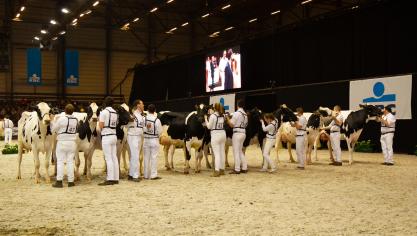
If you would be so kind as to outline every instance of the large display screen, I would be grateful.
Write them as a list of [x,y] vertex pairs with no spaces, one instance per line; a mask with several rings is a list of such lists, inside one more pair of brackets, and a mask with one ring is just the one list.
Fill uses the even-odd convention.
[[206,88],[206,92],[211,92],[227,90],[241,88],[241,63],[240,46],[235,46],[237,47],[227,48],[223,50],[208,54],[207,54],[206,58],[205,81]]

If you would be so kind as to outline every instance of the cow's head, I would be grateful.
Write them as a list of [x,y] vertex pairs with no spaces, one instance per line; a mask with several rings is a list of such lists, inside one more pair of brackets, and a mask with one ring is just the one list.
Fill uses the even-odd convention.
[[100,111],[100,110],[96,103],[94,102],[93,101],[87,109],[87,119],[88,121],[97,122]]
[[369,118],[370,117],[375,117],[380,116],[384,113],[379,108],[373,105],[363,104],[358,105],[364,110],[365,110]]
[[196,114],[199,121],[203,123],[204,123],[205,119],[204,117],[207,115],[208,115],[210,109],[213,109],[213,106],[211,105],[200,104],[195,106],[196,110]]
[[284,122],[294,122],[298,120],[297,116],[295,115],[293,111],[284,104],[282,105],[281,105],[279,109],[275,112],[274,113],[275,117],[278,119],[279,123]]
[[318,110],[318,112],[324,117],[333,115],[332,114],[332,110],[330,108],[326,107],[322,107],[320,106]]
[[49,117],[51,109],[47,103],[43,102],[42,102],[38,104],[37,105],[34,109],[35,110],[37,114],[39,119],[41,120],[44,125],[49,125],[50,123],[50,117]]
[[119,125],[127,125],[130,119],[129,107],[125,104],[121,104],[123,105],[114,105],[113,107],[116,111],[118,114]]

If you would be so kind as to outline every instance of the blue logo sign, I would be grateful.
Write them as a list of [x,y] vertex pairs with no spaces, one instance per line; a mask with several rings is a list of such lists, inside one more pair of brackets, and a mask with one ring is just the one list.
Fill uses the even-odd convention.
[[375,97],[371,97],[363,99],[363,102],[366,103],[383,102],[387,102],[396,101],[396,95],[394,94],[384,94],[385,90],[385,86],[382,82],[378,82],[374,84],[373,91]]
[[229,106],[227,106],[229,105],[225,106],[225,102],[223,97],[220,98],[220,103],[224,108],[225,110],[229,110]]

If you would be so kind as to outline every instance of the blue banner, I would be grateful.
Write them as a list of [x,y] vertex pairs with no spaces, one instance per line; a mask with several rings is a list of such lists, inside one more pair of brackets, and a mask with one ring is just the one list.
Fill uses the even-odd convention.
[[27,50],[27,80],[28,84],[36,86],[41,85],[41,69],[42,65],[41,60],[41,53],[40,48],[30,48],[28,49]]
[[77,50],[66,50],[65,55],[65,85],[68,86],[78,86],[79,84],[79,54]]

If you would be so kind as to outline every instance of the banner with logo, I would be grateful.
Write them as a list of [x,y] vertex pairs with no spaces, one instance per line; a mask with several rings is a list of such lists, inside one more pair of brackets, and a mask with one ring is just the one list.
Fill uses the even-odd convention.
[[37,86],[41,85],[41,64],[42,66],[41,59],[41,53],[40,48],[28,48],[27,51],[27,80],[28,84],[35,86]]
[[220,103],[224,106],[225,112],[233,113],[235,110],[235,94],[224,94],[226,95],[210,96],[210,104],[219,103]]
[[411,103],[412,95],[412,75],[403,75],[401,76],[397,76],[380,78],[354,81],[350,81],[350,110],[356,110],[359,108],[359,104],[368,104],[375,105],[381,108],[388,106],[391,108],[397,119],[412,119]]
[[65,55],[65,85],[68,86],[78,86],[79,84],[79,54],[77,50],[66,50]]

